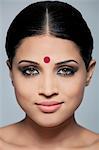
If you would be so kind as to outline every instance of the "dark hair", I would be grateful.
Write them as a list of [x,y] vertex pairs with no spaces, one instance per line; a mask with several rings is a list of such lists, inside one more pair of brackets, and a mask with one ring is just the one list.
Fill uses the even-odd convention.
[[15,57],[16,49],[20,44],[23,39],[27,37],[41,35],[46,34],[47,32],[51,35],[55,37],[59,37],[59,38],[71,40],[76,43],[79,47],[80,49],[80,53],[85,63],[86,67],[87,68],[91,59],[92,59],[93,39],[90,30],[87,25],[80,12],[76,9],[70,5],[66,3],[57,1],[40,1],[42,2],[37,2],[30,5],[21,11],[15,18],[11,24],[8,30],[6,40],[6,50],[9,60],[12,62],[14,55]]

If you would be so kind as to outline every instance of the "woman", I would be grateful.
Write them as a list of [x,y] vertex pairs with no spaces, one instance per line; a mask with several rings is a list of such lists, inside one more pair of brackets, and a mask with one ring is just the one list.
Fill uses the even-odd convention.
[[7,33],[6,44],[6,50],[8,57],[7,64],[9,68],[10,75],[15,92],[16,98],[19,104],[26,113],[25,119],[20,122],[4,127],[0,129],[0,149],[3,150],[77,150],[75,149],[83,150],[94,150],[99,148],[99,135],[88,130],[79,125],[76,121],[74,115],[76,110],[81,103],[83,98],[85,87],[89,85],[94,69],[96,62],[92,59],[93,39],[90,30],[87,25],[80,12],[71,6],[69,4],[57,1],[45,1],[32,4],[20,12],[13,21],[9,28]]

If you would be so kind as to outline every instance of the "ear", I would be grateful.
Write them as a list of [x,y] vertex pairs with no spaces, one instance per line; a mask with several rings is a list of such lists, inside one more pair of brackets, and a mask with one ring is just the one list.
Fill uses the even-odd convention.
[[87,70],[87,75],[86,82],[86,86],[88,86],[90,82],[95,68],[96,62],[95,60],[91,60],[89,64],[89,66]]
[[12,73],[12,68],[11,63],[8,59],[6,62],[6,63],[9,69],[9,74],[13,85]]
[[9,58],[6,62],[6,63],[8,67],[10,71],[11,69],[11,64]]

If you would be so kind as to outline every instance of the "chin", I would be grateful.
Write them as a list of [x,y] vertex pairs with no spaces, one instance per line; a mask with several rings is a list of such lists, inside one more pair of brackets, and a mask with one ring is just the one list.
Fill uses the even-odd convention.
[[60,125],[60,123],[56,123],[48,122],[46,123],[39,123],[38,125],[45,128],[52,128],[56,127]]
[[33,124],[33,123],[38,126],[40,127],[51,128],[63,125],[65,124],[65,126],[67,122],[68,124],[68,122],[71,118],[73,114],[71,112],[67,114],[62,111],[63,112],[49,113],[37,113],[39,114],[35,113],[37,114],[31,114],[33,113],[29,114],[28,112],[28,116],[31,120],[31,124]]
[[53,128],[58,126],[62,126],[60,125],[65,124],[63,123],[67,121],[62,120],[58,118],[59,119],[55,118],[50,118],[44,119],[44,120],[40,118],[39,120],[33,120],[38,126],[46,128]]

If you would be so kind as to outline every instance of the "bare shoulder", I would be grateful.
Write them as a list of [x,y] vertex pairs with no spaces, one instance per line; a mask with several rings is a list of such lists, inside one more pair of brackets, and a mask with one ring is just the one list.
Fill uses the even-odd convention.
[[97,138],[93,144],[92,143],[91,150],[98,150],[99,148],[99,134],[95,135],[97,136]]
[[99,149],[99,134],[96,134],[97,138],[97,139],[95,143],[96,147],[97,145]]
[[80,142],[77,142],[78,148],[82,150],[82,149],[87,150],[95,150],[96,148],[99,149],[99,134],[94,132],[94,131],[89,130],[91,129],[87,129],[79,125],[79,127],[78,131],[81,131],[77,133],[79,133],[77,137],[78,139],[76,140]]
[[7,138],[12,136],[13,132],[15,132],[15,127],[16,125],[14,123],[13,125],[9,125],[4,127],[0,127],[0,137],[1,139],[5,139],[6,141]]
[[19,136],[22,131],[21,130],[21,125],[20,124],[22,123],[18,122],[20,123],[17,123],[3,127],[0,127],[0,150],[14,150],[12,149],[17,150],[18,149],[19,150],[18,147],[22,144],[18,141],[20,141]]
[[94,132],[87,129],[84,130],[85,134],[86,139],[85,137],[87,144],[88,142],[88,146],[90,150],[94,150],[97,149],[98,150],[99,148],[99,134]]
[[8,150],[8,146],[7,141],[9,141],[12,135],[12,133],[13,125],[11,125],[4,127],[0,127],[0,150],[5,150],[7,148]]
[[20,127],[21,122],[19,122],[17,123],[3,127],[0,127],[0,139],[6,142],[6,141],[11,142],[9,141],[14,141],[14,139],[18,139],[16,138],[20,135],[21,129],[21,125]]

